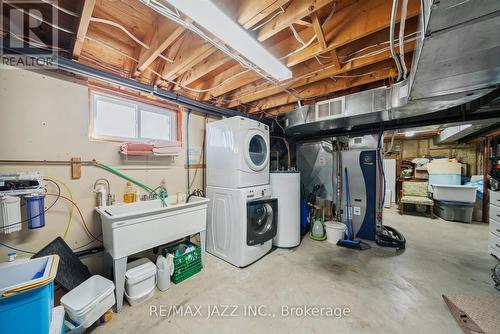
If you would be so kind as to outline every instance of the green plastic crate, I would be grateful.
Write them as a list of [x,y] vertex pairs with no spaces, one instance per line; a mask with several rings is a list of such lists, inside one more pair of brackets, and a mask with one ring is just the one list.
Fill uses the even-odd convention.
[[[195,248],[195,250],[181,255],[174,258],[174,272],[171,278],[172,282],[177,284],[192,276],[201,271],[202,267],[201,258],[201,247],[197,245],[192,244]],[[162,253],[164,255],[169,251],[165,248]]]

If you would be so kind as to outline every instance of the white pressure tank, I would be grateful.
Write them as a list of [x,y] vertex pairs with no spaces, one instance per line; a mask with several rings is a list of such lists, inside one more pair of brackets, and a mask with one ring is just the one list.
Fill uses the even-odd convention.
[[297,247],[300,243],[300,172],[280,171],[275,171],[270,173],[270,180],[272,197],[278,199],[278,222],[276,235],[273,239],[273,245],[277,247],[286,248]]

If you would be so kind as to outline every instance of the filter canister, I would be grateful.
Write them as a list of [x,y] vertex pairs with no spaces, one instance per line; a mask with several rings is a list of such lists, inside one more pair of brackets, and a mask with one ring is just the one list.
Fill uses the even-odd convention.
[[27,212],[28,226],[29,229],[33,229],[40,228],[45,226],[45,216],[44,201],[45,195],[31,195],[29,196],[25,196]]

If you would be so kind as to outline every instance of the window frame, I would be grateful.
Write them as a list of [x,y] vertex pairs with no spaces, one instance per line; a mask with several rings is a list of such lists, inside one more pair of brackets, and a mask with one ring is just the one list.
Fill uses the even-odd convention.
[[[112,94],[105,91],[93,89],[89,89],[89,102],[90,106],[89,125],[89,139],[93,141],[126,142],[151,143],[157,141],[177,141],[180,137],[179,121],[181,116],[178,108],[170,104],[162,104],[154,101],[150,101],[143,98],[120,93],[116,94]],[[136,137],[131,138],[127,137],[104,135],[95,134],[97,117],[97,103],[100,98],[105,101],[134,107],[136,116],[136,122],[135,127]],[[160,114],[161,115],[167,115],[171,118],[170,131],[173,134],[170,139],[158,139],[142,137],[141,130],[142,121],[141,120],[141,113],[142,111]]]

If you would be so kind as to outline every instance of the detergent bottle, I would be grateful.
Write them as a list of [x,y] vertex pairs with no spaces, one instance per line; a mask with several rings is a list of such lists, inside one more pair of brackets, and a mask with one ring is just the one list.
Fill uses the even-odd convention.
[[135,199],[136,195],[131,182],[127,182],[126,185],[124,193],[123,198],[124,203],[131,203],[135,202]]

